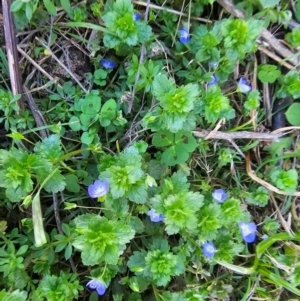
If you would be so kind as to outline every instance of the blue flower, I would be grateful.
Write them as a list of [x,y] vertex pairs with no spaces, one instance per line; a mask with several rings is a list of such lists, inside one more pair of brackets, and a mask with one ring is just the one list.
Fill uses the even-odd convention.
[[100,63],[104,68],[109,69],[113,69],[115,66],[115,62],[112,61],[108,59],[102,59],[100,62]]
[[93,290],[97,289],[96,290],[99,296],[101,296],[105,294],[106,288],[107,288],[105,283],[101,280],[97,279],[93,279],[91,280],[85,285],[89,288]]
[[212,80],[208,82],[207,83],[208,87],[209,86],[216,84],[218,81],[218,79],[216,75],[214,73],[211,78],[212,78]]
[[256,233],[257,227],[255,223],[253,222],[245,223],[243,222],[239,222],[238,225],[240,229],[242,236],[245,242],[249,243],[253,243],[255,241],[256,237]]
[[188,29],[187,29],[183,27],[183,28],[178,31],[180,36],[179,38],[180,42],[184,44],[189,42],[190,41],[190,37]]
[[243,77],[241,77],[238,83],[238,90],[243,93],[247,93],[251,91],[252,89],[252,87],[250,83],[248,83],[248,81]]
[[149,216],[151,221],[154,222],[159,222],[164,220],[164,216],[162,214],[156,213],[156,212],[153,208],[146,214]]
[[205,242],[207,243],[203,243],[202,246],[204,256],[208,258],[212,258],[216,252],[217,250],[215,246],[212,242]]
[[109,190],[109,184],[106,180],[102,181],[101,180],[97,180],[94,182],[95,183],[88,186],[88,193],[91,198],[97,198],[103,196],[107,194]]
[[208,63],[209,67],[213,68],[217,68],[217,67],[219,63],[217,62],[210,62]]
[[223,203],[228,197],[226,192],[222,189],[216,189],[212,194],[212,196],[215,201],[219,203]]
[[135,21],[139,21],[141,19],[141,15],[139,13],[135,12],[134,12],[133,16],[133,20]]

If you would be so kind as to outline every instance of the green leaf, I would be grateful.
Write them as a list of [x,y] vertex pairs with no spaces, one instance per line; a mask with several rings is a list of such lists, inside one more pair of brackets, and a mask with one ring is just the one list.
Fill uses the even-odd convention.
[[257,269],[259,273],[265,277],[270,281],[270,280],[278,286],[286,288],[286,289],[295,294],[299,296],[300,296],[300,290],[295,287],[296,286],[288,282],[278,275],[261,266],[260,265],[258,269]]
[[140,43],[142,43],[146,42],[151,38],[152,32],[152,28],[144,22],[137,22],[136,25],[138,32],[138,39]]
[[45,184],[43,188],[48,192],[55,193],[59,192],[64,190],[66,185],[64,176],[62,175],[61,175],[60,171],[56,171],[51,177]]
[[281,74],[282,73],[278,70],[277,66],[268,64],[262,64],[264,65],[260,65],[258,71],[258,77],[262,83],[274,83],[276,80]]
[[286,114],[286,117],[289,123],[294,126],[300,126],[300,103],[293,103],[288,109],[285,114]]
[[95,137],[95,134],[93,133],[88,132],[84,132],[81,136],[81,140],[83,144],[90,145],[93,141]]
[[272,156],[273,157],[277,157],[281,156],[284,150],[285,149],[289,149],[291,145],[293,140],[292,137],[284,137],[279,140],[280,141],[275,141],[273,142],[269,145],[264,147],[264,150],[268,151]]
[[147,166],[148,170],[148,174],[156,180],[162,179],[163,175],[165,174],[167,170],[167,166],[163,164],[159,161],[155,160],[152,160],[148,162]]
[[25,245],[21,246],[19,250],[16,252],[16,256],[20,256],[24,255],[27,251],[29,246],[28,245]]
[[127,265],[131,271],[138,275],[142,274],[145,268],[145,257],[147,253],[143,250],[141,251],[135,251],[134,250],[133,255],[131,255],[127,263]]
[[169,92],[171,93],[171,92],[175,91],[175,86],[174,81],[166,76],[165,74],[161,73],[154,78],[153,85],[152,84],[153,92],[154,96],[155,96],[159,99]]
[[207,91],[205,95],[203,100],[199,102],[200,113],[204,112],[204,116],[207,121],[211,123],[215,123],[219,118],[224,118],[228,120],[234,118],[235,114],[235,112],[231,106],[230,107],[230,102],[228,98],[223,95],[221,90],[220,88],[216,86],[211,86]]
[[80,186],[78,184],[78,177],[76,175],[72,174],[67,174],[69,175],[65,175],[65,177],[66,189],[70,192],[78,193],[80,190]]
[[299,75],[298,71],[294,70],[292,70],[285,75],[283,79],[283,82],[280,88],[277,92],[277,97],[279,98],[283,98],[288,96],[292,96],[295,99],[300,97],[300,82]]
[[23,134],[18,132],[14,132],[14,130],[11,134],[7,134],[6,136],[11,138],[15,140],[23,140],[25,138]]
[[165,150],[162,155],[161,160],[165,165],[172,166],[183,163],[187,161],[189,157],[189,153],[183,147],[179,145],[173,145]]
[[80,130],[81,128],[81,126],[79,118],[76,116],[72,116],[69,121],[69,125],[72,130],[75,131],[75,132]]
[[25,3],[19,0],[14,1],[11,5],[10,10],[10,11],[15,13],[19,11],[24,7],[22,6],[26,4]]
[[185,132],[181,131],[175,134],[175,142],[176,146],[181,148],[188,152],[192,152],[197,148],[198,144],[196,140],[190,132]]
[[117,105],[115,100],[113,99],[109,99],[109,100],[105,102],[101,109],[100,116],[100,121],[105,119],[110,120],[112,120],[116,118],[117,112],[116,114],[116,109]]
[[260,0],[260,2],[264,9],[265,8],[272,7],[278,4],[279,4],[280,0]]
[[216,203],[212,203],[202,208],[198,215],[198,228],[197,228],[200,234],[202,239],[205,241],[210,241],[216,239],[218,232],[217,230],[222,227],[223,223],[222,218],[221,220],[222,211],[220,205]]
[[7,301],[26,301],[27,299],[27,292],[23,291],[21,291],[18,289],[14,291],[10,292],[6,292],[4,288],[1,292],[0,290],[0,300]]
[[101,99],[99,96],[92,94],[88,94],[85,99],[81,108],[82,112],[87,115],[95,115],[100,111],[101,105]]
[[244,104],[244,108],[249,111],[258,108],[260,106],[260,102],[259,99],[260,99],[259,95],[259,91],[255,90],[248,93],[246,102]]
[[31,2],[27,2],[29,3],[26,3],[26,11],[25,9],[26,16],[29,21],[32,19],[33,11],[32,3]]
[[59,159],[63,154],[61,145],[60,136],[57,134],[53,135],[48,136],[50,137],[44,138],[42,142],[38,142],[34,148],[35,153],[36,153],[43,158],[47,158],[49,160],[53,162]]
[[47,243],[47,241],[44,230],[42,213],[40,201],[40,193],[38,192],[35,196],[32,201],[32,216],[34,232],[35,246],[39,247]]
[[63,8],[67,13],[71,13],[71,8],[70,1],[68,0],[60,0],[61,5]]
[[80,121],[84,128],[85,127],[87,129],[94,123],[97,121],[98,115],[96,114],[89,115],[85,114],[82,113],[80,116]]
[[174,134],[169,131],[160,131],[156,133],[153,136],[152,140],[152,144],[157,147],[163,147],[168,146],[172,144],[173,144],[174,140]]
[[73,243],[73,246],[82,252],[81,256],[84,265],[94,265],[103,262],[114,265],[118,262],[120,254],[124,251],[126,245],[134,236],[135,231],[121,221],[115,220],[108,220],[104,217],[102,217],[97,215],[87,214],[76,218],[75,217],[76,231],[80,234]]
[[295,4],[295,10],[296,8],[295,14],[296,18],[298,21],[299,23],[300,21],[300,1],[297,1]]
[[271,173],[271,178],[274,184],[280,189],[286,192],[287,193],[293,194],[296,190],[298,182],[298,174],[296,170],[295,169],[291,169],[287,171],[279,169],[274,169]]
[[169,195],[165,198],[161,198],[161,196],[157,195],[151,199],[151,203],[154,209],[165,216],[164,222],[167,226],[165,231],[170,235],[177,233],[181,230],[186,230],[190,232],[197,227],[197,211],[202,207],[203,203],[203,197],[200,193],[196,192],[182,192],[175,195]]
[[69,243],[65,249],[65,251],[64,256],[67,261],[70,257],[71,257],[73,253],[73,249],[71,244]]
[[50,15],[56,15],[57,13],[56,8],[52,1],[50,0],[43,0],[43,2],[47,10]]

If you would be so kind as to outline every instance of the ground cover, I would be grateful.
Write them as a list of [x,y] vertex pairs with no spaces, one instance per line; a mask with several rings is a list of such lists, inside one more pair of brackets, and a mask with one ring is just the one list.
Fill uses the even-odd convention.
[[102,1],[36,0],[32,1],[16,0],[11,3],[3,0],[1,19],[5,40],[0,51],[0,131],[0,300],[10,301],[37,300],[63,301],[74,300],[170,300],[298,300],[300,295],[299,230],[299,170],[300,82],[299,74],[300,18],[300,1],[260,0],[236,1],[222,0],[148,1],[126,0]]

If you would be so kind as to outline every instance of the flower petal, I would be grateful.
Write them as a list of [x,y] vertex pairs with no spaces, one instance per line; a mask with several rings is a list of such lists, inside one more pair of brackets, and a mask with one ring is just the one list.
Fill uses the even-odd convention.
[[113,69],[115,66],[115,62],[112,61],[108,59],[102,59],[100,62],[100,63],[104,68],[109,69]]
[[209,86],[216,84],[218,81],[218,79],[216,75],[214,73],[212,76],[212,80],[208,82],[207,83],[208,87]]
[[102,181],[101,180],[97,180],[94,182],[95,183],[88,186],[88,194],[89,194],[91,198],[97,198],[103,196],[107,194],[109,190],[109,184],[106,180]]
[[252,87],[250,83],[248,83],[248,81],[243,77],[241,77],[238,83],[238,87],[239,91],[241,91],[243,93],[247,93],[251,91],[252,89]]
[[223,203],[228,197],[226,192],[222,189],[216,189],[212,194],[213,199],[217,202],[219,203]]
[[217,251],[215,245],[211,242],[205,242],[207,243],[203,243],[202,246],[203,251],[203,255],[208,258],[212,258],[216,252]]
[[156,212],[155,209],[152,208],[152,209],[148,211],[147,215],[149,216],[151,221],[154,222],[159,222],[164,220],[164,216],[163,215]]
[[180,36],[179,39],[180,42],[184,44],[189,42],[190,41],[190,37],[188,29],[187,29],[183,27],[184,28],[182,28],[178,31]]

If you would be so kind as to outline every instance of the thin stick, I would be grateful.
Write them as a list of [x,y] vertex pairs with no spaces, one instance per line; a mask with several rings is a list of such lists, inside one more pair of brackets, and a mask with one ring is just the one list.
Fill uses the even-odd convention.
[[[248,131],[228,132],[224,132],[216,131],[218,132],[214,132],[212,136],[209,136],[210,139],[235,140],[233,139],[256,139],[264,141],[277,141],[284,134],[270,133],[249,132]],[[195,137],[200,138],[208,137],[208,135],[212,132],[207,130],[206,130],[203,130],[199,131],[194,131],[192,132]]]
[[[171,13],[181,16],[187,17],[188,15],[185,13],[180,12],[172,9],[162,7],[157,5],[151,4],[148,5],[148,3],[140,1],[135,0],[131,1],[135,4],[143,6],[149,6],[147,7],[159,10],[164,10]],[[191,20],[192,19],[207,23],[212,23],[212,21],[204,18],[194,17],[191,16]]]
[[17,49],[23,56],[24,57],[37,69],[43,74],[51,81],[55,81],[55,79],[49,74],[37,63],[25,52],[18,46],[17,45]]
[[85,93],[88,93],[88,91],[81,83],[78,79],[76,75],[63,64],[61,62],[59,59],[43,41],[36,37],[35,38],[51,55],[64,70],[70,74],[70,75],[74,80],[81,88]]
[[284,61],[279,57],[278,56],[267,49],[263,47],[259,46],[258,49],[265,54],[276,61],[283,66],[290,70],[294,69],[295,67],[288,63]]
[[[14,27],[14,21],[12,15],[10,11],[11,1],[9,0],[2,0],[2,4],[3,18],[5,38],[6,46],[6,50],[8,62],[12,93],[14,96],[18,94],[22,94],[22,89],[21,76],[19,66],[17,47],[16,37]],[[24,109],[24,103],[22,98],[18,101],[18,105],[20,109]]]
[[210,132],[209,133],[205,138],[205,140],[207,140],[215,137],[216,133],[218,133],[219,128],[223,125],[225,124],[225,120],[223,117],[217,124],[214,129]]
[[[24,94],[25,96],[31,111],[37,126],[39,127],[43,127],[47,126],[47,125],[44,118],[42,113],[39,110],[31,94],[27,88],[25,84],[23,86]],[[49,133],[47,129],[40,129],[40,134],[43,140],[49,136]]]

